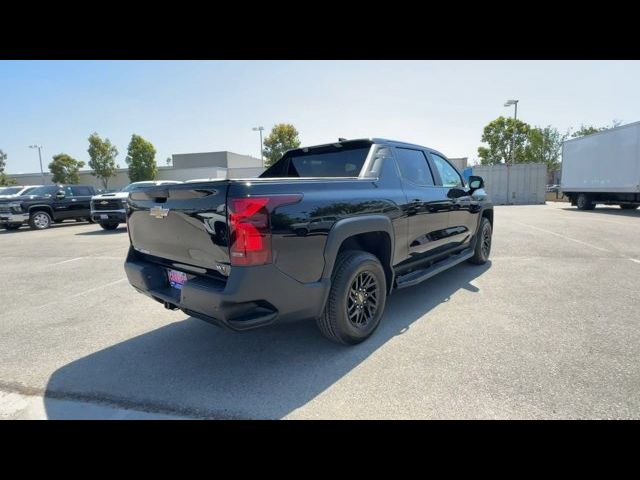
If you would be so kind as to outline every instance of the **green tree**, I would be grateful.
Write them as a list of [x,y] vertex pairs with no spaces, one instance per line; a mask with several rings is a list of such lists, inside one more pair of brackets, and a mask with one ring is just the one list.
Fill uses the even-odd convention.
[[102,140],[98,133],[93,133],[89,138],[89,146],[88,151],[90,158],[88,165],[94,171],[93,175],[100,179],[105,189],[108,189],[108,182],[110,178],[116,175],[117,168],[115,158],[118,154],[117,148],[111,143],[109,139]]
[[529,132],[528,142],[524,151],[524,161],[534,163],[546,163],[548,173],[555,171],[559,168],[562,146],[563,142],[568,138],[569,132],[562,134],[555,128],[551,126],[539,127],[532,128]]
[[79,169],[85,166],[85,162],[77,160],[67,154],[61,153],[54,156],[52,162],[49,163],[48,167],[53,176],[52,177],[52,183],[62,183],[75,184],[79,183]]
[[[524,154],[527,143],[530,127],[527,123],[511,118],[507,118],[500,116],[485,126],[483,130],[481,141],[487,143],[488,147],[480,146],[477,151],[482,165],[502,163],[521,163],[526,159]],[[511,154],[513,148],[514,150],[513,161]]]
[[265,157],[265,166],[268,167],[280,159],[287,150],[298,148],[301,143],[299,137],[299,133],[292,124],[281,123],[274,126],[269,134],[264,141],[264,148],[263,153]]
[[6,165],[7,155],[4,151],[0,149],[0,186],[7,186],[14,185],[18,182],[8,176],[5,172]]
[[600,127],[596,127],[591,125],[587,125],[581,124],[580,128],[576,131],[571,134],[571,138],[575,138],[589,135],[620,126],[622,122],[619,120],[614,119],[611,125]]
[[128,146],[128,153],[126,159],[128,166],[128,175],[131,182],[153,180],[157,177],[158,169],[155,160],[156,151],[153,145],[139,135],[133,134],[130,142]]

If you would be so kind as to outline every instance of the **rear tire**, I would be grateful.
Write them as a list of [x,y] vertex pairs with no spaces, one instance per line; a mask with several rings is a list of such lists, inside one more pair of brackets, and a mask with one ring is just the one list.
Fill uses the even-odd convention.
[[491,251],[492,235],[492,226],[490,221],[486,217],[482,217],[474,249],[474,255],[468,259],[468,262],[473,264],[480,265],[485,264],[488,260]]
[[37,211],[30,214],[29,224],[31,229],[38,230],[42,230],[47,229],[51,226],[52,220],[51,216],[47,212],[43,211]]
[[324,312],[317,321],[317,325],[324,336],[333,342],[349,345],[355,345],[369,338],[378,326],[385,307],[387,290],[385,273],[381,264],[377,257],[367,252],[359,251],[347,251],[340,254],[336,260],[332,277],[331,287]]
[[637,209],[640,205],[636,204],[619,204],[620,208],[624,210],[630,210]]
[[593,210],[595,207],[595,205],[589,196],[583,193],[582,193],[580,194],[579,194],[576,200],[576,205],[578,209],[583,210]]
[[115,223],[100,223],[100,226],[105,230],[116,230],[119,224]]

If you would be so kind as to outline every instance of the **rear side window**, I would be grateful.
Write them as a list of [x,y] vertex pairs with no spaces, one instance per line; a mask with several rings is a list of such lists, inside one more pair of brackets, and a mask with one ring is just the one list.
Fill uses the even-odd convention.
[[419,150],[401,148],[397,148],[397,163],[403,178],[413,183],[423,186],[433,186],[434,182],[432,174],[428,164],[427,158],[423,152]]
[[89,187],[83,186],[73,186],[71,188],[74,193],[74,196],[92,196],[92,193]]

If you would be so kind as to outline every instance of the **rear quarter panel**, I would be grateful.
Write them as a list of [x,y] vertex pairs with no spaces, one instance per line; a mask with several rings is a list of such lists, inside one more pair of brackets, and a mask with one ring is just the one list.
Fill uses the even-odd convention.
[[395,231],[402,230],[406,220],[400,207],[404,201],[403,191],[377,179],[325,179],[314,180],[299,179],[288,181],[284,179],[269,181],[261,180],[257,182],[237,182],[230,187],[229,196],[302,193],[303,197],[299,203],[280,206],[271,215],[272,244],[275,266],[298,281],[305,283],[318,281],[322,275],[324,267],[324,251],[328,236],[336,222],[342,219],[371,214],[382,214],[390,217]]

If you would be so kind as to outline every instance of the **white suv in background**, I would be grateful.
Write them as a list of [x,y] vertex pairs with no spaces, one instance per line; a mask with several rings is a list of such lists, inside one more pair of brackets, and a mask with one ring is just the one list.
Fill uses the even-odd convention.
[[126,223],[126,204],[130,192],[135,191],[154,186],[169,184],[178,184],[183,182],[177,181],[168,181],[147,181],[135,182],[130,184],[119,191],[111,193],[106,193],[93,196],[91,200],[91,220],[99,224],[104,230],[113,230],[117,228],[120,223]]
[[42,185],[29,185],[25,186],[13,185],[12,186],[0,187],[0,198],[8,198],[15,197],[23,195],[28,195],[28,192]]

